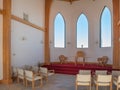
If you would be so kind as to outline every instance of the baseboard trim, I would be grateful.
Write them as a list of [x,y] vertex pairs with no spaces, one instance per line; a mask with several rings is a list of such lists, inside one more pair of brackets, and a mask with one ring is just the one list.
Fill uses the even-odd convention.
[[8,79],[10,80],[0,80],[0,84],[11,84],[13,82],[12,79]]

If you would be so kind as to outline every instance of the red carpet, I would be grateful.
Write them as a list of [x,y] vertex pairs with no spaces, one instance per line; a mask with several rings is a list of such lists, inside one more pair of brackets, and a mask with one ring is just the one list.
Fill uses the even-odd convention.
[[47,67],[49,69],[54,69],[55,71],[55,73],[69,74],[74,75],[78,74],[79,70],[82,69],[91,70],[91,72],[92,76],[95,72],[95,70],[107,70],[107,71],[109,74],[112,70],[112,66],[110,65],[102,66],[98,64],[87,64],[87,63],[83,65],[84,64],[79,64],[75,65],[74,63],[62,64],[54,64],[56,63],[49,65],[45,65],[45,67]]

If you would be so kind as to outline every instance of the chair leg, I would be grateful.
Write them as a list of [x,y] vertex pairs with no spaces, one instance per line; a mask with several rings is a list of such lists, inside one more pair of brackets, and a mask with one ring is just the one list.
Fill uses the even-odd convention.
[[32,81],[32,89],[34,89],[34,81]]
[[26,86],[27,88],[27,80],[25,80]]
[[96,90],[98,90],[98,85],[96,85]]
[[40,83],[40,87],[42,87],[43,83],[41,78]]
[[112,90],[112,83],[110,86],[110,90]]
[[119,90],[118,87],[117,85],[117,90]]
[[25,85],[25,82],[23,78],[23,85]]
[[48,76],[45,76],[46,82],[48,82]]
[[76,89],[75,90],[79,89],[78,88],[76,83],[75,87]]
[[17,81],[19,84],[19,78],[17,76]]
[[90,85],[90,90],[91,90],[91,83]]

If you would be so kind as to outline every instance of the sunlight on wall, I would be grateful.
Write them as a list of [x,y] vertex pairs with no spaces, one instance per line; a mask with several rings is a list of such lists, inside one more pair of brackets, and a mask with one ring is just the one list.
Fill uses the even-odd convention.
[[[3,35],[2,37],[3,29],[3,17],[4,16],[0,15],[0,80],[4,79],[3,78],[3,53],[2,55],[3,50],[2,45],[3,45],[2,41],[3,37],[2,39]],[[0,9],[3,9],[3,0],[0,0]]]
[[3,53],[2,55],[3,50],[2,45],[3,45],[2,43],[3,41],[2,39],[3,35],[2,37],[3,26],[2,28],[3,24],[2,20],[3,22],[2,18],[3,19],[2,15],[1,14],[0,17],[0,80],[4,79],[3,78]]

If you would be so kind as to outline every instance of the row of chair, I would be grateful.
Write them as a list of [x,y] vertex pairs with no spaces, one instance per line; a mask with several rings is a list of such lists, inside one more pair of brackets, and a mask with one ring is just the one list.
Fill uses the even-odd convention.
[[120,71],[113,71],[111,72],[113,73],[108,75],[106,70],[102,71],[101,70],[97,70],[95,75],[91,76],[91,71],[89,70],[81,70],[80,69],[79,74],[76,75],[76,82],[75,87],[76,85],[76,90],[78,89],[78,86],[90,86],[90,90],[91,90],[91,86],[92,84],[96,86],[96,90],[98,90],[98,87],[101,86],[110,86],[110,90],[112,90],[112,83],[113,83],[117,86],[117,90],[120,88]]
[[53,75],[54,74],[54,70],[49,70],[45,67],[39,67],[41,68],[35,67],[31,70],[26,70],[22,68],[14,68],[14,73],[16,73],[17,79],[18,84],[20,80],[23,80],[23,84],[26,85],[27,88],[28,82],[28,81],[32,82],[32,88],[36,87],[35,86],[35,81],[40,80],[40,86],[42,86],[44,77],[47,82],[48,80],[48,76]]

